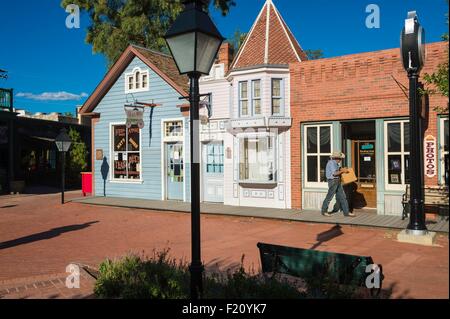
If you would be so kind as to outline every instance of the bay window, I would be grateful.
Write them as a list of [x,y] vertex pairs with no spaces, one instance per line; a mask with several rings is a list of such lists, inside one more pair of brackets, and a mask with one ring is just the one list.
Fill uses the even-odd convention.
[[276,175],[275,146],[276,140],[275,136],[264,135],[262,136],[257,135],[253,136],[246,136],[239,138],[240,155],[239,168],[240,182],[259,183],[275,183],[277,179]]
[[141,166],[140,143],[140,129],[136,126],[132,126],[128,128],[124,125],[114,125],[112,128],[113,136],[112,140],[113,146],[112,145],[113,153],[112,152],[113,160],[113,180],[141,180]]
[[332,153],[332,125],[328,124],[323,125],[309,125],[304,128],[305,143],[304,147],[306,156],[305,166],[306,178],[306,186],[315,187],[326,187],[327,180],[325,170],[328,162]]
[[402,121],[390,121],[385,123],[385,168],[387,177],[386,180],[386,189],[403,190],[405,185],[410,183],[409,165],[410,151],[410,128],[409,123],[406,119]]

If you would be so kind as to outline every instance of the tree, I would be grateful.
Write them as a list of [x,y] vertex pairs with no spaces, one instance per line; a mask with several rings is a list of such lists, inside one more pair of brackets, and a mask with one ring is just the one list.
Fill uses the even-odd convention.
[[70,157],[69,168],[70,172],[78,176],[80,172],[84,171],[88,167],[87,159],[88,151],[85,143],[82,141],[80,133],[76,129],[70,128],[69,132],[68,134],[72,141],[71,146],[69,150]]
[[317,50],[305,50],[305,54],[307,55],[309,60],[315,60],[323,58],[324,56],[323,50],[319,49]]
[[[449,96],[449,73],[448,50],[446,62],[440,64],[435,72],[431,74],[425,73],[423,78],[427,85],[425,89],[420,92],[423,94],[430,95],[434,95],[439,94],[448,98]],[[435,106],[434,110],[439,113],[444,114],[449,112],[448,102],[446,106]],[[441,37],[444,41],[448,42],[449,38],[448,32]],[[447,15],[447,26],[448,24],[448,12]]]
[[244,42],[248,34],[249,33],[244,33],[242,32],[238,29],[237,28],[233,36],[233,37],[227,40],[231,45],[234,51],[235,52],[237,53]]
[[[64,9],[70,4],[74,4],[79,6],[81,12],[86,12],[89,16],[90,20],[90,24],[87,30],[86,42],[94,47],[92,52],[104,54],[108,61],[110,68],[129,44],[134,44],[159,51],[168,52],[163,36],[181,11],[183,7],[180,0],[62,0],[61,5]],[[234,0],[210,0],[216,9],[221,11],[223,15],[227,15],[231,7],[236,5]]]

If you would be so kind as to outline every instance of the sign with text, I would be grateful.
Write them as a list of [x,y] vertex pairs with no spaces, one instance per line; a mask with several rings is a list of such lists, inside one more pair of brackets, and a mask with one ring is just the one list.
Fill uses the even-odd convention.
[[127,118],[126,125],[127,128],[131,128],[131,126],[136,125],[140,128],[138,129],[143,129],[144,127],[144,119],[143,121],[144,115],[144,107],[134,106],[125,106],[125,110]]
[[425,158],[424,161],[425,173],[427,177],[431,178],[435,177],[437,173],[436,156],[436,139],[433,135],[429,135],[425,138],[424,143],[424,154]]

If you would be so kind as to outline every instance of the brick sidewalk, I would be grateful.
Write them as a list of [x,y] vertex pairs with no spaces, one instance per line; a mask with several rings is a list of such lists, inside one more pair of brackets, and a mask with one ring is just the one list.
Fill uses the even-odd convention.
[[[131,252],[151,255],[153,251],[170,247],[172,257],[190,259],[191,228],[189,214],[94,206],[76,203],[60,204],[60,196],[55,194],[38,196],[14,196],[0,197],[0,282],[3,298],[57,298],[86,297],[93,291],[67,291],[64,287],[66,266],[74,261],[96,267],[107,258],[118,258]],[[398,231],[342,226],[340,235],[323,238],[333,225],[307,223],[242,217],[202,215],[202,257],[207,268],[225,269],[238,266],[242,256],[245,255],[245,267],[259,269],[259,252],[256,246],[257,242],[264,242],[295,247],[351,254],[372,256],[375,262],[383,265],[385,277],[385,287],[392,289],[392,298],[449,298],[449,251],[448,236],[440,235],[435,248],[400,243],[395,240]],[[67,193],[68,199],[81,196],[77,193]],[[41,289],[33,288],[36,282],[40,283]],[[15,288],[5,294],[5,289]]]

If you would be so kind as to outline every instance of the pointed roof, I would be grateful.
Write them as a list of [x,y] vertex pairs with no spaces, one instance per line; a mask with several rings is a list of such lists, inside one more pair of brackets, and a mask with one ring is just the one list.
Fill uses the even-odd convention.
[[135,57],[137,57],[164,80],[178,92],[182,96],[187,96],[187,92],[189,91],[189,81],[188,77],[184,75],[180,75],[176,66],[175,62],[171,56],[155,51],[134,45],[130,45],[122,54],[115,64],[114,64],[94,91],[85,102],[80,110],[81,114],[86,114],[92,112],[96,107]]
[[286,64],[303,61],[308,59],[298,42],[283,19],[272,0],[266,0],[264,5],[236,57],[231,68],[236,69],[259,65],[273,65]]

